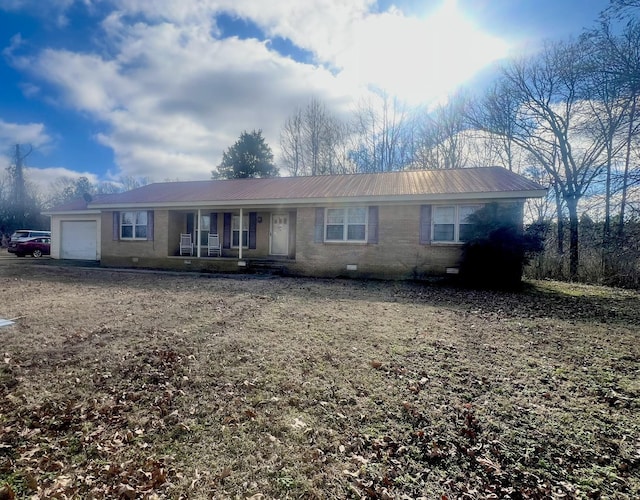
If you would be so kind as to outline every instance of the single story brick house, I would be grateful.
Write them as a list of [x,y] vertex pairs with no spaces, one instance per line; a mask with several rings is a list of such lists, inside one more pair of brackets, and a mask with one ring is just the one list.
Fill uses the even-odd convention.
[[[446,274],[455,270],[468,227],[467,216],[488,202],[516,204],[521,210],[527,198],[545,196],[546,190],[536,183],[499,166],[448,170],[422,170],[365,174],[155,183],[122,193],[89,197],[50,210],[52,238],[51,256],[55,259],[79,259],[98,260],[103,267],[116,266],[212,272],[246,271],[261,268],[272,268],[289,274],[322,277],[345,276],[396,279],[407,279]],[[210,252],[210,235],[217,235],[221,251]],[[181,238],[190,240],[192,247],[182,248]]]

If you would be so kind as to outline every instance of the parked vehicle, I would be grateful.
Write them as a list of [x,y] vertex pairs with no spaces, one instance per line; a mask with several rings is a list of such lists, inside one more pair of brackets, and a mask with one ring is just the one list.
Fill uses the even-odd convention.
[[23,257],[26,255],[31,255],[34,257],[38,258],[44,255],[50,255],[50,244],[51,240],[50,237],[39,237],[18,241],[11,241],[8,248],[8,252],[13,253],[18,257]]
[[11,235],[10,240],[11,242],[18,241],[23,241],[28,239],[42,237],[46,237],[51,238],[51,232],[43,230],[21,229],[23,230],[17,230]]

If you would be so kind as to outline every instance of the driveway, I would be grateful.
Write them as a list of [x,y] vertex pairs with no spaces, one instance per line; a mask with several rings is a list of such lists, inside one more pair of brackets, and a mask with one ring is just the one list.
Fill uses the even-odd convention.
[[16,256],[8,252],[6,248],[0,248],[0,266],[17,265],[27,265],[25,266],[42,265],[64,267],[99,267],[99,261],[94,261],[57,259],[53,259],[49,256],[43,256],[39,258],[35,258],[31,256],[26,256],[22,258]]

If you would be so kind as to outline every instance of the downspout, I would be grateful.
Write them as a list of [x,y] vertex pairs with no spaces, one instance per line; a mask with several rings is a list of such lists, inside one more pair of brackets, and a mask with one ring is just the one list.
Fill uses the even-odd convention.
[[242,254],[243,248],[243,209],[244,208],[240,207],[239,229],[239,260],[242,260],[243,256]]

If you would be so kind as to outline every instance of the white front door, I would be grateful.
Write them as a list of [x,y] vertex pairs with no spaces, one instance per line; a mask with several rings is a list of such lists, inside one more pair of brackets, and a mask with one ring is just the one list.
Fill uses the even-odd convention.
[[286,213],[271,214],[271,255],[288,255],[289,225],[289,215]]

